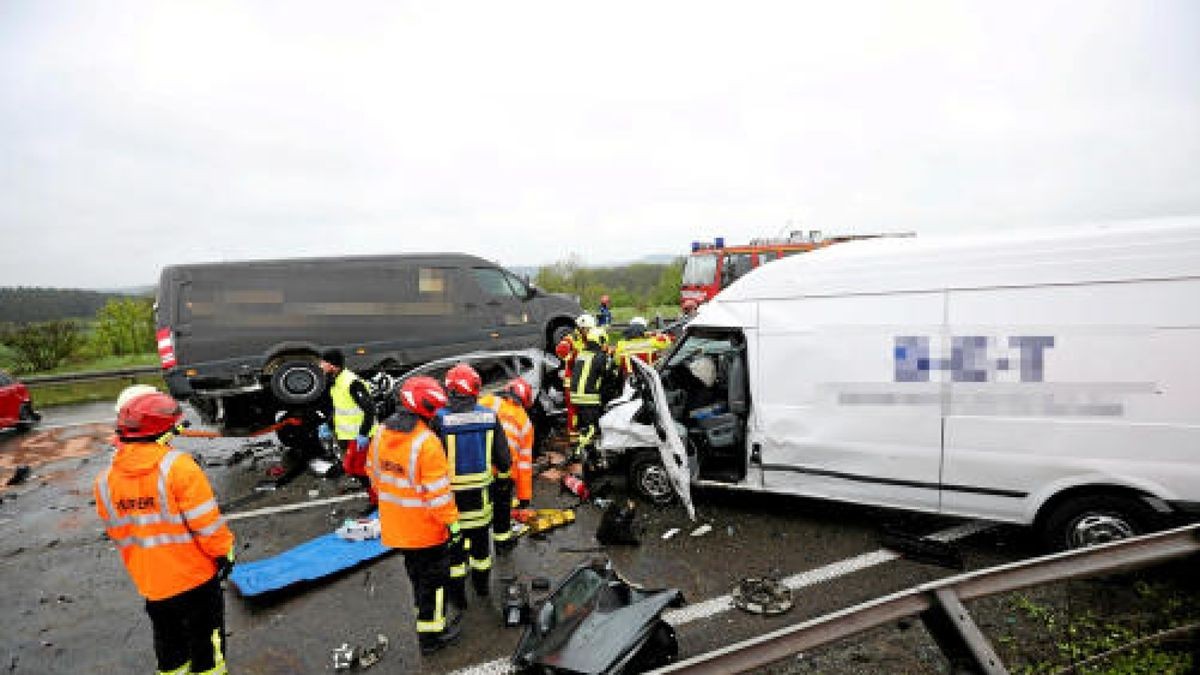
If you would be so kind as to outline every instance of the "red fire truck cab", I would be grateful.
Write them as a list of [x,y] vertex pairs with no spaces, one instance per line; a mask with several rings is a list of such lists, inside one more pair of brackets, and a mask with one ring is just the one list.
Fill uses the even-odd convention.
[[690,299],[699,304],[709,300],[726,287],[751,270],[763,264],[785,257],[848,241],[893,236],[912,236],[911,233],[823,236],[820,231],[812,230],[807,232],[793,231],[787,238],[770,238],[754,239],[748,245],[726,246],[723,237],[718,237],[712,242],[692,242],[691,252],[686,260],[682,276],[680,299],[681,304]]

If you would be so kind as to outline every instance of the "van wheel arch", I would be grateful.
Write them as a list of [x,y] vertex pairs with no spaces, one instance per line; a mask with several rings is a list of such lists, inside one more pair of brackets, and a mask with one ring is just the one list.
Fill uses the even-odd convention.
[[546,332],[546,351],[553,353],[554,350],[559,341],[573,330],[575,320],[563,317],[559,317],[549,322]]
[[1117,486],[1085,486],[1067,490],[1055,495],[1040,508],[1033,524],[1035,531],[1043,546],[1052,551],[1068,550],[1144,534],[1157,528],[1161,523],[1161,518],[1145,500],[1148,495],[1135,489]]

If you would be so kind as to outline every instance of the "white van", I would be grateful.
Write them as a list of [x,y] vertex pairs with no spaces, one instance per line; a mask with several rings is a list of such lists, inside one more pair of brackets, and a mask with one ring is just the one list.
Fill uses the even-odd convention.
[[689,482],[1035,525],[1052,548],[1071,548],[1142,533],[1170,513],[1200,514],[1200,218],[1007,235],[873,240],[849,243],[772,263],[747,275],[702,307],[673,352],[654,369],[640,367],[637,382],[601,419],[601,462],[627,461],[635,490],[659,498],[673,486],[690,511]]

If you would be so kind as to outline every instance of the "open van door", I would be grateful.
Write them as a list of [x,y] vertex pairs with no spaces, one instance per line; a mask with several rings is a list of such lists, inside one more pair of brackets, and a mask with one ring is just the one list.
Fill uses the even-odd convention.
[[656,371],[638,358],[631,358],[631,362],[634,366],[639,378],[645,385],[645,392],[652,400],[650,401],[654,414],[653,425],[656,437],[655,441],[671,484],[691,519],[695,520],[695,513],[690,494],[690,474],[685,446],[678,433],[676,425],[670,414],[664,389]]

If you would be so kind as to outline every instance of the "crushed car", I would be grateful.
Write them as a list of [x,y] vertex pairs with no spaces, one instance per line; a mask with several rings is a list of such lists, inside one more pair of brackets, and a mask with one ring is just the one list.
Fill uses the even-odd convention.
[[11,428],[21,431],[28,430],[42,418],[35,408],[27,387],[5,371],[0,370],[0,430]]
[[622,578],[607,558],[598,558],[580,564],[561,581],[534,611],[532,624],[526,627],[511,661],[519,672],[594,674],[637,673],[667,666],[678,657],[678,644],[674,628],[661,617],[667,607],[678,607],[684,604],[682,593],[678,589],[647,590]]

